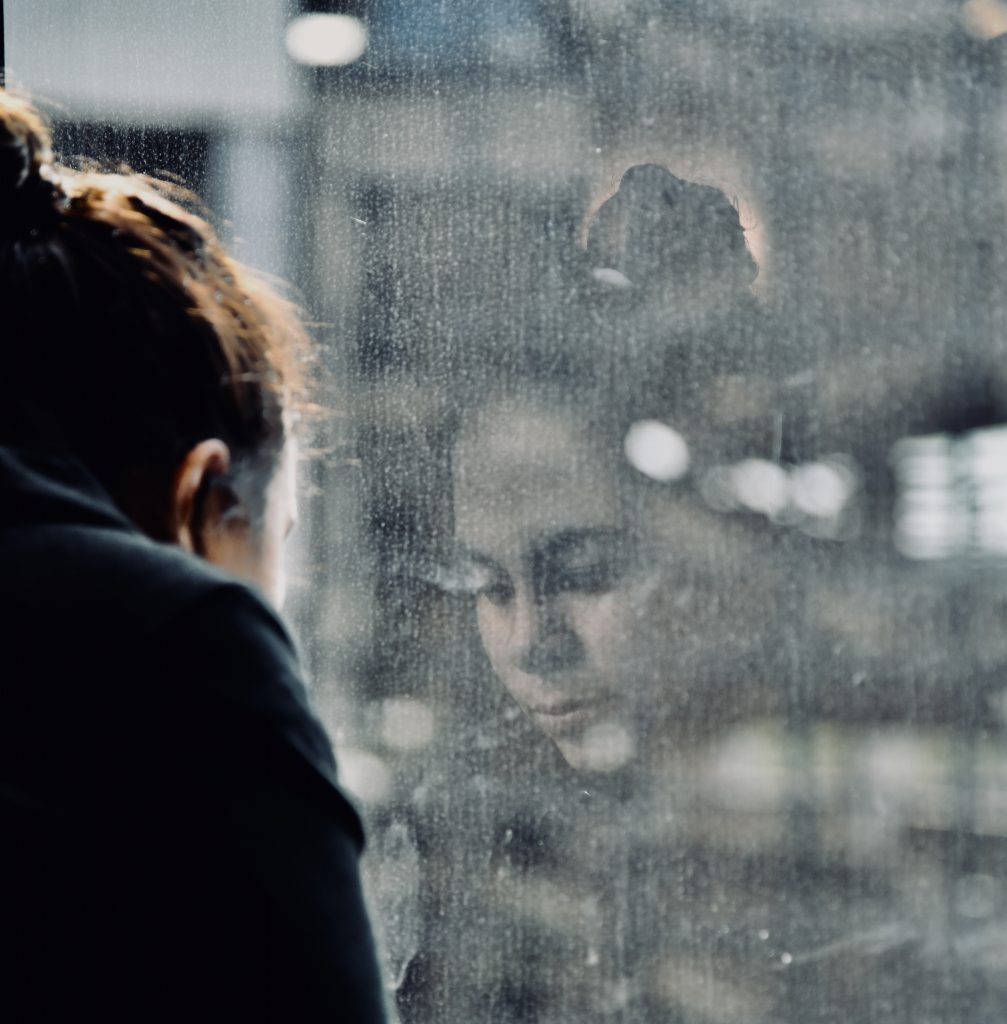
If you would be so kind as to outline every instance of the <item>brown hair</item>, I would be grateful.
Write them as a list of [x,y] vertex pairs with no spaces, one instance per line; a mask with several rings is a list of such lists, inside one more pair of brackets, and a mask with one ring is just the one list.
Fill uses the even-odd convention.
[[44,444],[77,456],[142,528],[153,535],[161,533],[174,474],[187,451],[201,440],[218,437],[230,447],[235,465],[273,468],[286,438],[286,415],[302,393],[307,337],[295,308],[249,269],[230,257],[205,219],[196,212],[196,197],[176,185],[136,174],[70,168],[54,161],[48,128],[29,102],[0,91],[0,305],[3,327],[0,354],[0,442]]

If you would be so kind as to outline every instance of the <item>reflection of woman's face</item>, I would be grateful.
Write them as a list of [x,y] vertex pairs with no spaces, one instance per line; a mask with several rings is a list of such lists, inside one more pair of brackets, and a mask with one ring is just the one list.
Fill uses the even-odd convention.
[[[488,658],[507,690],[574,767],[610,768],[626,761],[657,723],[673,730],[676,716],[696,733],[700,719],[710,720],[712,693],[694,700],[695,666],[710,642],[722,643],[725,607],[716,569],[726,555],[724,531],[714,518],[684,504],[673,509],[671,537],[664,528],[637,515],[629,522],[615,462],[606,458],[575,419],[553,412],[528,409],[489,412],[461,438],[456,457],[456,534],[463,571],[475,593],[479,629]],[[735,581],[726,590],[751,597],[751,589]],[[701,565],[684,549],[704,551]]]

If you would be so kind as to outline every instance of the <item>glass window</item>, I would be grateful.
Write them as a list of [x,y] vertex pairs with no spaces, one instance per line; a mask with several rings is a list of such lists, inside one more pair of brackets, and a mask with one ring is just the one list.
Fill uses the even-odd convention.
[[1001,1024],[1007,1013],[1007,303],[1006,4],[1000,0],[918,0],[914,5],[782,0],[294,3],[7,0],[7,79],[51,103],[60,147],[179,176],[205,194],[242,258],[293,281],[317,329],[319,406],[302,469],[304,504],[291,606],[320,712],[335,740],[342,778],[363,809],[370,835],[365,867],[393,1015],[412,1022],[959,1022]]

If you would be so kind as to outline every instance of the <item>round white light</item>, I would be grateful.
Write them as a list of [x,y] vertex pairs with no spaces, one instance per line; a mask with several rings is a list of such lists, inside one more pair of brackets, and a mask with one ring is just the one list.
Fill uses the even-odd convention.
[[791,476],[793,504],[803,513],[811,517],[830,518],[838,517],[848,502],[855,485],[852,475],[846,467],[830,462],[813,462],[796,467]]
[[355,797],[365,803],[379,803],[387,799],[391,792],[393,784],[392,772],[381,758],[365,749],[340,749],[339,770],[341,784]]
[[787,505],[790,498],[790,488],[788,476],[785,470],[775,463],[760,459],[745,459],[732,468],[731,475],[734,492],[737,501],[751,510],[769,516],[778,515]]
[[625,440],[625,452],[628,460],[638,471],[660,482],[671,482],[684,476],[689,466],[689,455],[688,446],[680,434],[664,423],[654,420],[636,422],[628,431]]
[[286,34],[286,46],[289,57],[301,64],[315,66],[341,66],[353,63],[362,56],[368,46],[368,35],[366,27],[361,20],[351,15],[339,14],[308,14],[297,17],[289,23]]

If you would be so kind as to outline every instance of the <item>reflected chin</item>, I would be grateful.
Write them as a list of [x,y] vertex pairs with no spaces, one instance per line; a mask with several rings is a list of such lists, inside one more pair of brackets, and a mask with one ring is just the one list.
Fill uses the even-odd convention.
[[568,764],[576,770],[598,772],[611,772],[624,767],[634,759],[637,751],[637,738],[625,723],[610,719],[589,726],[574,736],[555,738],[556,746]]

